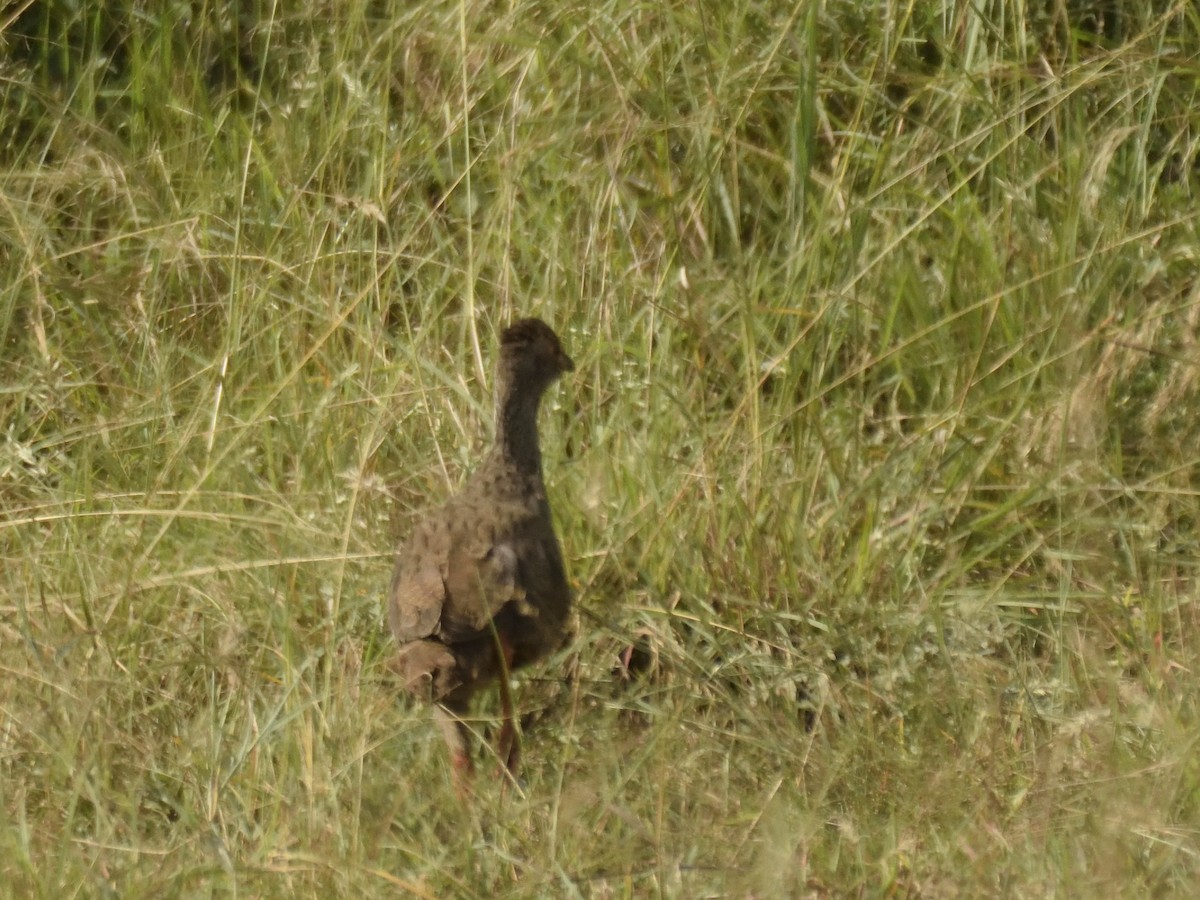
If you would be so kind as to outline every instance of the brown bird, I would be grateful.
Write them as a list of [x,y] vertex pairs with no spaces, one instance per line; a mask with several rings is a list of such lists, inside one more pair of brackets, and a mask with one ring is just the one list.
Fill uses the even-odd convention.
[[546,656],[567,642],[572,599],[544,485],[537,425],[539,403],[547,388],[575,366],[552,329],[536,318],[519,319],[502,333],[497,377],[495,439],[491,451],[455,497],[419,522],[397,556],[388,605],[389,625],[400,648],[394,665],[409,693],[435,704],[435,718],[449,749],[456,782],[461,790],[472,769],[468,729],[462,719],[476,690],[499,679],[503,720],[497,748],[510,773],[516,773],[519,751],[508,673]]

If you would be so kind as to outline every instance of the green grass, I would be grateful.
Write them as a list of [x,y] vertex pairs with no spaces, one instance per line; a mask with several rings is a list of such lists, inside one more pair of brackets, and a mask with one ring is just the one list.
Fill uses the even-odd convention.
[[[0,894],[15,896],[427,896],[431,897],[1186,896],[1200,877],[1200,499],[1200,301],[1195,278],[1200,232],[1200,19],[1193,4],[1022,4],[540,3],[323,4],[133,4],[45,0],[0,15]],[[523,676],[517,698],[526,716],[524,792],[481,778],[472,808],[456,805],[444,751],[425,711],[398,699],[381,610],[394,549],[418,514],[451,492],[488,444],[490,373],[499,327],[522,314],[543,316],[561,332],[579,370],[552,393],[543,417],[548,477],[580,610],[580,636],[568,651]],[[617,655],[635,645],[638,675],[620,678]],[[477,708],[485,738],[498,711],[492,697]]]

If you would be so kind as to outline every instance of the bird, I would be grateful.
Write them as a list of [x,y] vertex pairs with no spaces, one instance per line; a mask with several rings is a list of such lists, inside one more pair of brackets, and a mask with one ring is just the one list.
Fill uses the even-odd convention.
[[458,493],[417,523],[397,553],[387,603],[388,624],[398,647],[392,665],[407,693],[432,704],[435,721],[450,753],[452,776],[461,795],[473,774],[469,729],[463,720],[474,694],[498,680],[503,716],[496,749],[511,779],[517,775],[520,751],[508,673],[546,657],[569,642],[573,598],[544,483],[537,419],[541,398],[553,384],[576,367],[554,330],[538,318],[521,318],[501,332],[495,387],[495,430],[492,447]]

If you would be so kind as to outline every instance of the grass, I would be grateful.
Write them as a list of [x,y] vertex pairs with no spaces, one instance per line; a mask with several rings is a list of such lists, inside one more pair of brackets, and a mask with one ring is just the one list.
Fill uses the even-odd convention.
[[[8,896],[427,896],[431,897],[1142,896],[1186,894],[1200,875],[1198,517],[1200,296],[1196,287],[1200,20],[1192,3],[898,6],[734,0],[724,4],[426,2],[398,12],[364,1],[293,10],[283,5],[72,3],[45,0],[2,14],[0,81],[0,870]],[[415,517],[452,490],[487,445],[489,375],[498,329],[519,314],[540,314],[561,331],[579,370],[552,393],[544,418],[548,478],[580,607],[580,635],[568,651],[522,678],[526,771],[521,793],[484,778],[471,809],[455,804],[445,754],[424,710],[397,701],[381,610],[393,551]],[[482,702],[478,730],[491,733],[497,704]],[[631,646],[637,666],[627,678],[617,656]]]

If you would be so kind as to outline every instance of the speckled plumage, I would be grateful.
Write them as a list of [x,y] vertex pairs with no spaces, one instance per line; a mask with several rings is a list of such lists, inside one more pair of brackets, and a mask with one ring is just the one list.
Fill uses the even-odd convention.
[[[526,665],[559,648],[568,637],[571,595],[544,485],[536,420],[541,397],[552,383],[575,367],[553,331],[538,319],[522,319],[503,332],[497,376],[496,434],[493,449],[455,497],[419,522],[397,556],[388,605],[389,624],[399,647],[395,666],[408,691],[436,704],[436,715],[457,773],[471,770],[467,730],[460,718],[475,691],[510,670]],[[511,700],[506,682],[501,681],[504,721],[499,750],[512,771],[516,766],[517,750]]]

